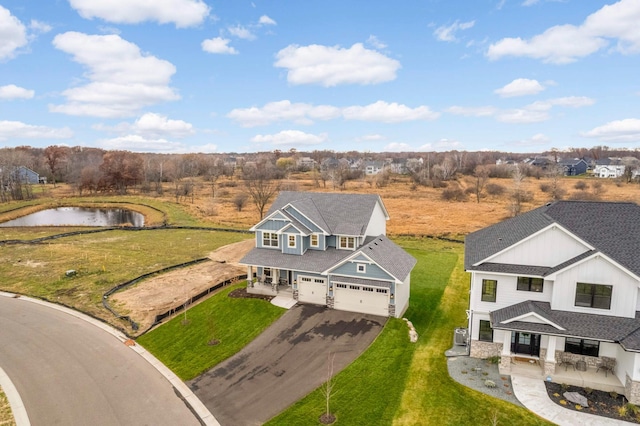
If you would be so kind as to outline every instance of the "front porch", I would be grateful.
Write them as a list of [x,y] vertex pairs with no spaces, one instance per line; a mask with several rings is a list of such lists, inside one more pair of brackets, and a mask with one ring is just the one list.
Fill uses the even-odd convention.
[[546,374],[543,367],[544,361],[536,357],[526,358],[514,354],[510,361],[510,375],[516,375],[543,380],[549,380],[555,383],[579,386],[585,388],[597,389],[609,392],[613,391],[621,395],[625,395],[625,387],[615,375],[610,372],[606,373],[602,370],[597,371],[597,367],[593,366],[587,366],[586,371],[582,371],[575,369],[570,365],[563,365],[559,364],[555,366],[555,372],[550,374]]
[[288,270],[283,272],[277,269],[263,268],[263,274],[254,277],[253,270],[250,266],[248,269],[247,292],[253,294],[258,294],[270,296],[281,296],[293,299],[293,289],[290,277],[291,274]]

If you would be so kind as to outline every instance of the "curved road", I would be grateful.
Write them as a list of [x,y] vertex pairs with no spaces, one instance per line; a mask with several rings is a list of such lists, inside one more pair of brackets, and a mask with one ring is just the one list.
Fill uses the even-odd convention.
[[182,399],[176,393],[170,382],[143,358],[112,335],[94,325],[61,311],[20,299],[0,296],[0,364],[13,382],[21,397],[32,425],[93,425],[200,425],[199,421]]

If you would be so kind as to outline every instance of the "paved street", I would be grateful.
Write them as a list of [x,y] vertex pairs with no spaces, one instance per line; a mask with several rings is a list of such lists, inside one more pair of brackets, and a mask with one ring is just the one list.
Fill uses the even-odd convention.
[[110,425],[196,425],[200,424],[187,405],[178,397],[170,383],[144,359],[107,332],[75,317],[53,309],[16,298],[0,297],[0,365],[10,377],[22,398],[32,425],[89,425],[93,426]]
[[335,353],[334,372],[338,372],[355,360],[370,344],[383,328],[386,318],[376,316],[328,309],[313,305],[298,305],[287,312],[264,332],[237,354],[196,379],[188,383],[195,393],[223,426],[248,425],[260,425],[326,381],[328,353]]

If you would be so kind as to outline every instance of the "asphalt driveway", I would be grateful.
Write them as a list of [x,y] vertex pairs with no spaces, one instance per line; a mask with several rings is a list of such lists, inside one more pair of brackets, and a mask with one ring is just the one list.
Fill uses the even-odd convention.
[[327,309],[323,307],[311,305],[298,305],[287,312],[264,332],[237,354],[187,384],[222,425],[258,425],[265,422],[326,381],[328,353],[335,353],[334,372],[339,372],[359,356],[370,344],[381,331],[386,319],[382,317]]

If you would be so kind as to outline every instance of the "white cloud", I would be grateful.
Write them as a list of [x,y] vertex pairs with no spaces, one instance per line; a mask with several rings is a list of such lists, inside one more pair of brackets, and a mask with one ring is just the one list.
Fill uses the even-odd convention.
[[540,133],[534,135],[530,138],[514,142],[509,142],[508,145],[510,146],[527,147],[531,147],[542,146],[546,145],[550,142],[550,138],[545,135]]
[[277,25],[276,21],[266,15],[262,15],[259,19],[259,24],[264,25]]
[[534,80],[523,78],[518,78],[503,87],[499,89],[494,90],[494,92],[502,97],[512,97],[536,94],[544,90],[546,88],[536,80]]
[[238,38],[248,40],[254,40],[256,37],[250,30],[240,25],[236,25],[238,26],[228,28],[229,33]]
[[130,24],[134,24],[149,21],[154,21],[161,24],[174,23],[177,28],[189,27],[201,24],[209,14],[210,10],[209,6],[202,0],[112,0],[101,1],[93,0],[69,0],[70,5],[85,19],[99,18],[108,22]]
[[251,127],[270,124],[275,122],[286,121],[291,121],[297,124],[309,124],[313,123],[313,119],[326,120],[338,117],[341,113],[339,108],[327,105],[314,106],[310,104],[302,103],[292,103],[288,100],[269,103],[260,108],[254,107],[242,109],[234,109],[226,116],[238,122],[244,127]]
[[0,123],[0,141],[4,141],[14,139],[69,139],[74,135],[72,130],[68,127],[60,128],[53,128],[45,126],[39,126],[26,124],[18,121],[10,121],[2,120]]
[[365,106],[352,106],[341,108],[329,105],[314,106],[306,103],[292,103],[288,100],[269,103],[260,108],[256,107],[241,109],[235,109],[228,113],[227,117],[238,122],[244,127],[260,126],[282,121],[288,121],[305,125],[311,124],[316,120],[328,120],[341,117],[348,120],[374,121],[388,123],[394,123],[421,120],[433,120],[439,118],[439,113],[431,111],[426,105],[412,108],[402,104],[381,101]]
[[93,126],[95,130],[123,133],[131,133],[142,136],[147,139],[154,138],[162,138],[166,137],[179,138],[183,138],[194,134],[195,132],[192,124],[181,120],[175,120],[169,119],[165,116],[154,113],[145,113],[132,124],[124,122],[112,127],[100,125]]
[[23,99],[30,99],[34,97],[35,92],[12,84],[8,85],[0,86],[0,100]]
[[455,21],[454,23],[448,26],[441,26],[437,28],[434,32],[435,37],[440,41],[447,41],[449,42],[457,40],[455,33],[461,30],[465,30],[473,27],[476,21],[472,21],[460,23],[459,21]]
[[276,134],[268,135],[256,135],[251,140],[252,142],[261,143],[269,143],[280,146],[283,145],[289,146],[296,145],[316,145],[324,142],[328,139],[328,135],[324,133],[317,135],[305,133],[297,130],[285,130]]
[[56,48],[72,55],[74,60],[82,65],[88,70],[85,75],[90,81],[85,85],[68,89],[62,93],[68,99],[66,104],[49,106],[50,111],[74,115],[81,115],[103,117],[120,117],[133,115],[141,108],[158,103],[180,99],[179,95],[168,85],[172,76],[177,69],[169,62],[141,52],[138,46],[123,39],[116,35],[91,35],[75,32],[67,32],[56,36],[52,42]]
[[371,141],[382,140],[387,139],[383,136],[378,134],[367,134],[369,135],[364,135],[355,139],[358,141]]
[[26,45],[27,41],[26,27],[7,9],[0,5],[0,60],[9,59],[13,57],[18,49]]
[[387,45],[381,41],[374,35],[370,35],[368,39],[367,38],[367,43],[377,49],[384,49],[388,46]]
[[545,111],[534,110],[525,108],[518,108],[516,109],[511,109],[502,111],[496,115],[496,119],[501,122],[508,123],[522,124],[542,122],[548,120],[550,117],[549,113]]
[[36,33],[41,33],[39,34],[51,32],[52,28],[50,25],[40,21],[35,20],[32,19],[29,25],[29,29]]
[[342,113],[344,118],[348,120],[374,121],[388,123],[394,123],[419,120],[434,120],[438,118],[440,114],[431,110],[426,106],[422,106],[415,108],[410,108],[405,105],[396,103],[388,103],[384,101],[378,101],[374,103],[366,106],[353,106],[344,108]]
[[590,138],[596,138],[603,141],[620,142],[640,142],[640,119],[629,118],[627,119],[612,121],[581,134],[582,136]]
[[274,66],[288,69],[287,78],[288,82],[295,85],[304,84],[319,84],[325,87],[330,87],[342,84],[376,84],[396,79],[396,72],[401,66],[399,62],[384,55],[374,50],[367,49],[359,42],[348,48],[342,48],[338,46],[311,45],[305,46],[291,45],[279,51]]
[[457,115],[467,116],[482,117],[493,116],[498,110],[491,106],[475,107],[471,107],[453,106],[446,109],[444,111]]
[[154,139],[150,138],[146,138],[140,135],[127,135],[110,139],[102,139],[98,141],[98,145],[104,149],[113,150],[125,150],[135,152],[173,153],[182,153],[191,152],[191,149],[182,143],[170,141],[163,138]]
[[234,48],[228,45],[231,40],[220,37],[214,37],[216,38],[208,39],[204,40],[201,44],[202,50],[209,53],[220,54],[238,54],[238,51]]
[[434,143],[428,143],[419,147],[417,151],[446,151],[450,150],[459,149],[463,147],[459,141],[443,138]]
[[526,6],[525,7],[534,5],[538,3],[540,1],[538,0],[525,0],[524,2],[523,0],[522,6]]
[[563,64],[574,62],[580,58],[590,55],[609,45],[609,38],[617,42],[616,50],[627,54],[640,52],[640,3],[636,0],[622,0],[614,4],[605,6],[587,17],[583,23],[578,26],[567,24],[552,27],[526,41],[520,37],[512,38],[505,38],[491,45],[486,54],[492,61],[506,56],[527,57],[538,59],[548,63]]
[[527,106],[528,109],[542,111],[551,109],[553,106],[557,106],[577,108],[588,106],[595,104],[595,100],[591,98],[583,96],[572,96],[568,97],[555,98],[544,101],[537,101]]
[[409,145],[405,143],[397,142],[392,142],[383,147],[382,151],[385,152],[400,152],[413,151],[412,147]]

